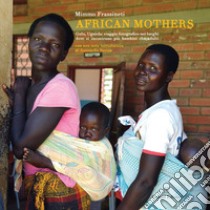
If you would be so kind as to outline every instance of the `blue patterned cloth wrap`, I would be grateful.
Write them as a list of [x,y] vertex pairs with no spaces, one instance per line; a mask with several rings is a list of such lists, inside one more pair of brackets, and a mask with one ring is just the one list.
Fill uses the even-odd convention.
[[[160,174],[158,180],[157,184],[147,202],[142,209],[166,209],[170,210],[175,209],[205,209],[208,202],[207,190],[205,190],[206,184],[210,179],[210,175],[207,176],[204,172],[200,167],[193,168],[197,170],[191,170],[175,157],[169,153],[166,156],[165,161]],[[139,168],[139,164],[140,158],[142,151],[143,146],[143,142],[133,135],[131,129],[128,129],[123,136],[118,139],[116,154],[117,155],[118,167],[117,178],[119,183],[120,190],[123,196],[123,198],[129,187],[134,180],[137,175]]]

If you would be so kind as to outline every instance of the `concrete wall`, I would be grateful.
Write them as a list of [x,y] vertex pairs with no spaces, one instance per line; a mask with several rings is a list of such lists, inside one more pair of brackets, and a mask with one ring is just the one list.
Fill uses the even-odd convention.
[[[12,4],[13,0],[0,0],[0,56],[0,84],[5,83],[9,85],[10,81],[11,58],[12,44]],[[8,115],[8,101],[4,94],[2,90],[0,90],[0,191],[3,195],[5,206],[5,210],[6,208],[7,196],[7,192],[8,166],[8,122],[9,124]]]

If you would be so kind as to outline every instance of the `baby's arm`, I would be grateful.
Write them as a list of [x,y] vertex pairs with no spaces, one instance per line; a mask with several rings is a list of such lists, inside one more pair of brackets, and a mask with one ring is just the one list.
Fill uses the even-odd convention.
[[44,168],[48,168],[54,170],[56,169],[54,168],[52,163],[50,159],[44,156],[38,152],[36,151],[31,150],[27,148],[24,148],[24,151],[23,160],[28,162],[33,165],[37,167]]

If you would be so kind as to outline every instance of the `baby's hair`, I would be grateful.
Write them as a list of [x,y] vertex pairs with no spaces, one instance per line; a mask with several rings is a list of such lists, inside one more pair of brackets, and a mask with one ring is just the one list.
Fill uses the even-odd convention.
[[172,72],[171,71],[175,73],[178,67],[179,61],[179,56],[176,50],[170,46],[169,45],[161,44],[153,44],[146,48],[146,50],[151,50],[157,52],[161,54],[165,57],[165,61],[166,69],[168,72]]
[[104,123],[104,128],[110,127],[109,126],[110,116],[110,112],[108,108],[103,104],[99,102],[91,102],[83,106],[81,114],[81,116],[83,112],[87,112],[99,115],[104,122],[103,125]]
[[66,41],[64,47],[65,50],[68,50],[71,46],[73,44],[74,38],[74,34],[72,29],[68,23],[62,16],[58,15],[59,14],[50,13],[35,20],[31,25],[28,32],[28,37],[31,38],[38,23],[39,23],[43,21],[47,21],[51,22],[56,23],[61,26],[64,30],[66,35],[65,39]]

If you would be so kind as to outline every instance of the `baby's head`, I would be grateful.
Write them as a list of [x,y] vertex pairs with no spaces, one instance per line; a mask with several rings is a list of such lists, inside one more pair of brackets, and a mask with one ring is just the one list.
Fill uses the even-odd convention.
[[[202,141],[198,139],[186,139],[181,145],[180,151],[179,154],[179,159],[185,164],[189,167],[194,166],[199,166],[204,168],[205,170],[205,166],[208,168],[210,168],[210,159],[209,161],[210,156],[210,152],[209,148],[210,148],[207,144]],[[205,159],[204,163],[203,165],[201,159],[202,155]]]
[[97,102],[93,102],[86,104],[82,109],[80,117],[80,126],[79,137],[88,140],[97,141],[105,137],[109,130],[109,124],[110,112],[108,108],[106,106],[101,103]]

